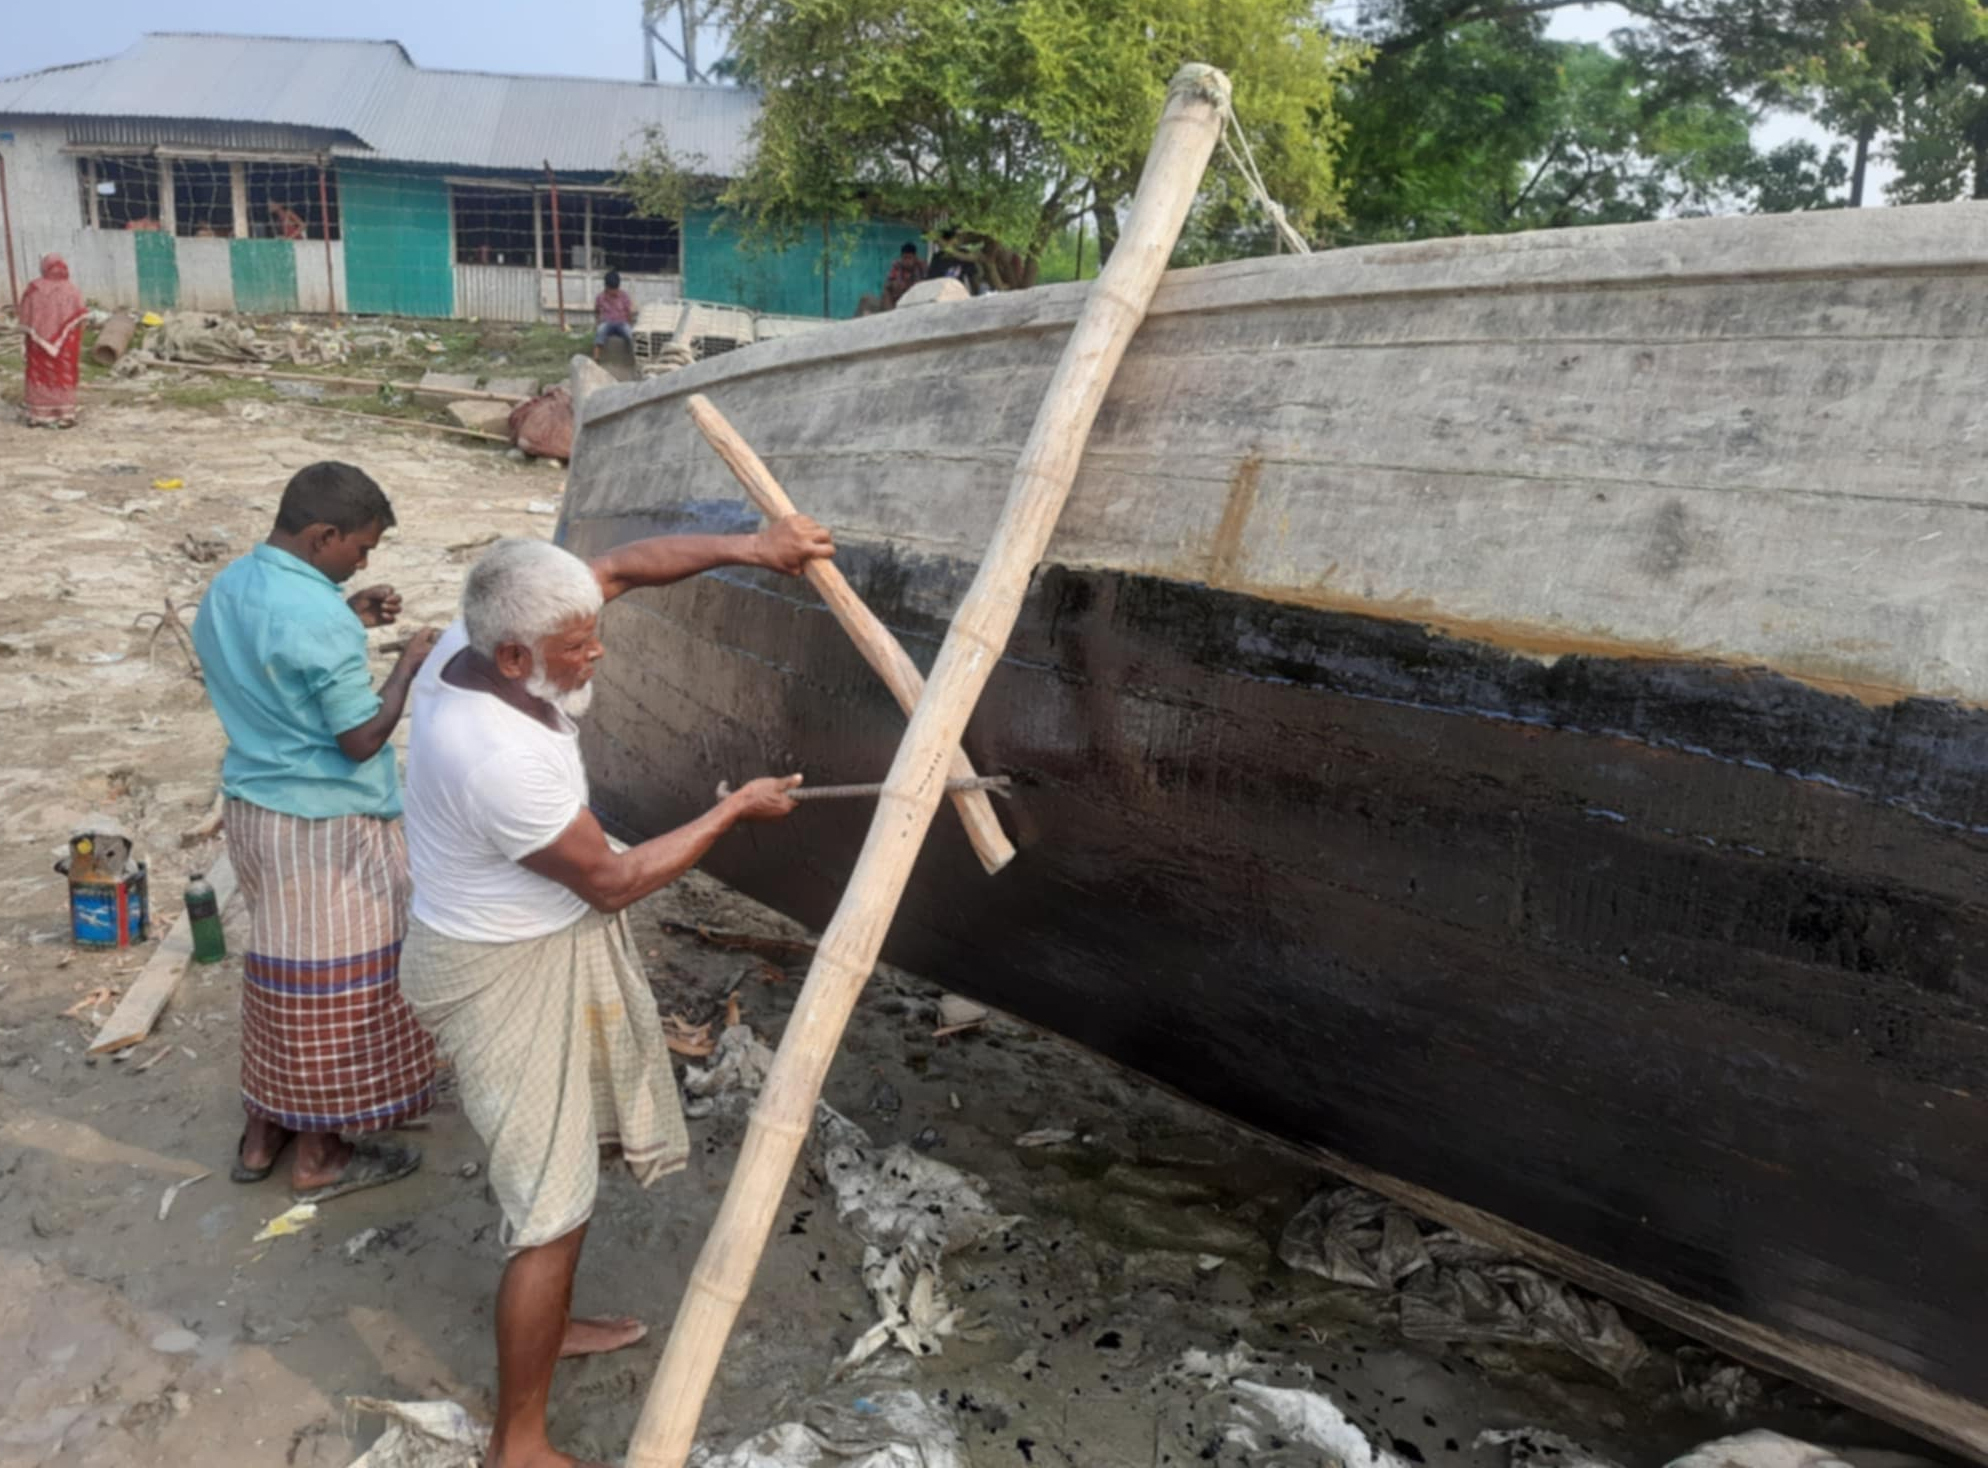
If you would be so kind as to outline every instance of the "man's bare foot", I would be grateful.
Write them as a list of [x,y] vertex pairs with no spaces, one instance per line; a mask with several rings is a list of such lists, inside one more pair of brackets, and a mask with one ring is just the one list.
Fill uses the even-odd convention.
[[343,1173],[353,1154],[353,1147],[335,1134],[307,1133],[301,1135],[292,1163],[291,1182],[293,1190],[300,1191],[326,1185],[337,1180]]
[[631,1316],[595,1319],[572,1318],[568,1321],[559,1353],[561,1358],[607,1353],[628,1347],[644,1339],[649,1331],[647,1325]]
[[239,1150],[239,1160],[247,1168],[263,1172],[268,1171],[294,1134],[287,1129],[264,1118],[251,1116],[247,1120]]

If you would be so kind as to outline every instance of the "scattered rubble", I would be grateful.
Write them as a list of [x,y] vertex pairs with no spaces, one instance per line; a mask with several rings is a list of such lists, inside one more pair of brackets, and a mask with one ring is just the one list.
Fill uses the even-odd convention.
[[838,1218],[864,1241],[862,1277],[881,1318],[849,1350],[842,1363],[845,1371],[891,1344],[918,1358],[941,1352],[941,1339],[954,1333],[961,1323],[961,1311],[950,1303],[940,1274],[943,1257],[1011,1229],[1022,1221],[1021,1216],[1000,1214],[987,1200],[984,1181],[903,1145],[878,1151],[863,1128],[819,1102],[814,1140],[818,1167],[835,1194]]
[[849,1406],[819,1400],[809,1405],[802,1421],[779,1424],[722,1454],[702,1445],[692,1450],[689,1468],[968,1468],[969,1460],[949,1410],[914,1391],[899,1389],[855,1398]]
[[387,1417],[388,1429],[348,1468],[481,1468],[490,1432],[455,1401],[389,1401],[365,1397],[352,1397],[347,1404],[352,1411]]
[[1513,1344],[1558,1346],[1623,1381],[1647,1358],[1647,1349],[1610,1304],[1512,1260],[1500,1250],[1429,1222],[1363,1189],[1347,1185],[1317,1195],[1294,1216],[1284,1231],[1278,1253],[1284,1264],[1341,1283],[1397,1295],[1401,1329],[1408,1338],[1436,1342],[1496,1341]]

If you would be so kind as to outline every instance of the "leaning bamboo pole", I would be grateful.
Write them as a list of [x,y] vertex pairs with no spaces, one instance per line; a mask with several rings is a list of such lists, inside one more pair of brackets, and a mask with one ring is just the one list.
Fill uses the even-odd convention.
[[1230,92],[1226,77],[1209,67],[1187,66],[1175,77],[1125,228],[1107,266],[1091,287],[1027,441],[986,558],[955,618],[890,769],[865,845],[816,956],[751,1119],[731,1184],[696,1263],[625,1461],[633,1468],[682,1468],[690,1451],[704,1402],[734,1321],[746,1296],[794,1163],[810,1130],[819,1091],[855,1003],[875,963],[939,800],[965,724],[1013,629],[1033,570],[1047,549],[1106,390],[1150,303],[1220,133]]
[[[804,573],[822,600],[908,716],[913,712],[924,687],[924,678],[894,635],[869,609],[830,560],[811,560]],[[692,421],[738,480],[757,509],[770,521],[798,513],[796,507],[755,452],[703,394],[691,396],[687,405]],[[952,797],[973,849],[989,876],[1002,870],[1016,855],[986,795],[975,787],[955,791]],[[950,774],[957,780],[973,780],[976,773],[963,750],[953,751]]]

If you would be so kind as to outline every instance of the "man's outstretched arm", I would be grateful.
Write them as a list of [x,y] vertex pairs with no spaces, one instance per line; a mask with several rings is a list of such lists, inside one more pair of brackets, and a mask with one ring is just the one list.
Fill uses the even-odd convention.
[[521,859],[523,866],[570,889],[600,912],[615,913],[674,881],[699,862],[718,838],[740,821],[774,821],[797,809],[788,792],[801,783],[801,776],[759,778],[728,795],[698,818],[636,846],[618,852],[611,846],[592,812],[583,808],[553,843]]
[[811,560],[833,556],[835,548],[830,532],[806,515],[793,515],[771,523],[755,534],[728,536],[691,535],[654,537],[631,542],[594,558],[590,563],[607,601],[636,588],[668,585],[724,565],[746,565],[798,576]]

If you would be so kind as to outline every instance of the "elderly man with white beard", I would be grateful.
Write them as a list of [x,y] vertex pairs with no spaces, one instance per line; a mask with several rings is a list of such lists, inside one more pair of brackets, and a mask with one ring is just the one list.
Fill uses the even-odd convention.
[[644,1187],[687,1163],[688,1139],[654,1000],[619,913],[687,872],[736,822],[774,820],[791,812],[798,775],[753,780],[686,825],[628,849],[611,846],[591,810],[575,724],[590,704],[603,602],[637,587],[666,585],[722,564],[750,565],[798,575],[810,560],[834,553],[829,535],[810,518],[793,515],[750,537],[662,537],[629,544],[590,563],[544,541],[502,540],[481,559],[466,581],[462,620],[443,634],[415,685],[404,806],[414,897],[401,968],[401,990],[456,1071],[465,1112],[489,1151],[488,1177],[503,1214],[502,1239],[510,1255],[497,1292],[498,1406],[487,1461],[491,1468],[573,1463],[548,1442],[545,1410],[558,1358],[618,1349],[643,1337],[637,1319],[573,1320],[569,1314],[573,1277],[595,1198],[602,1148],[616,1150]]

